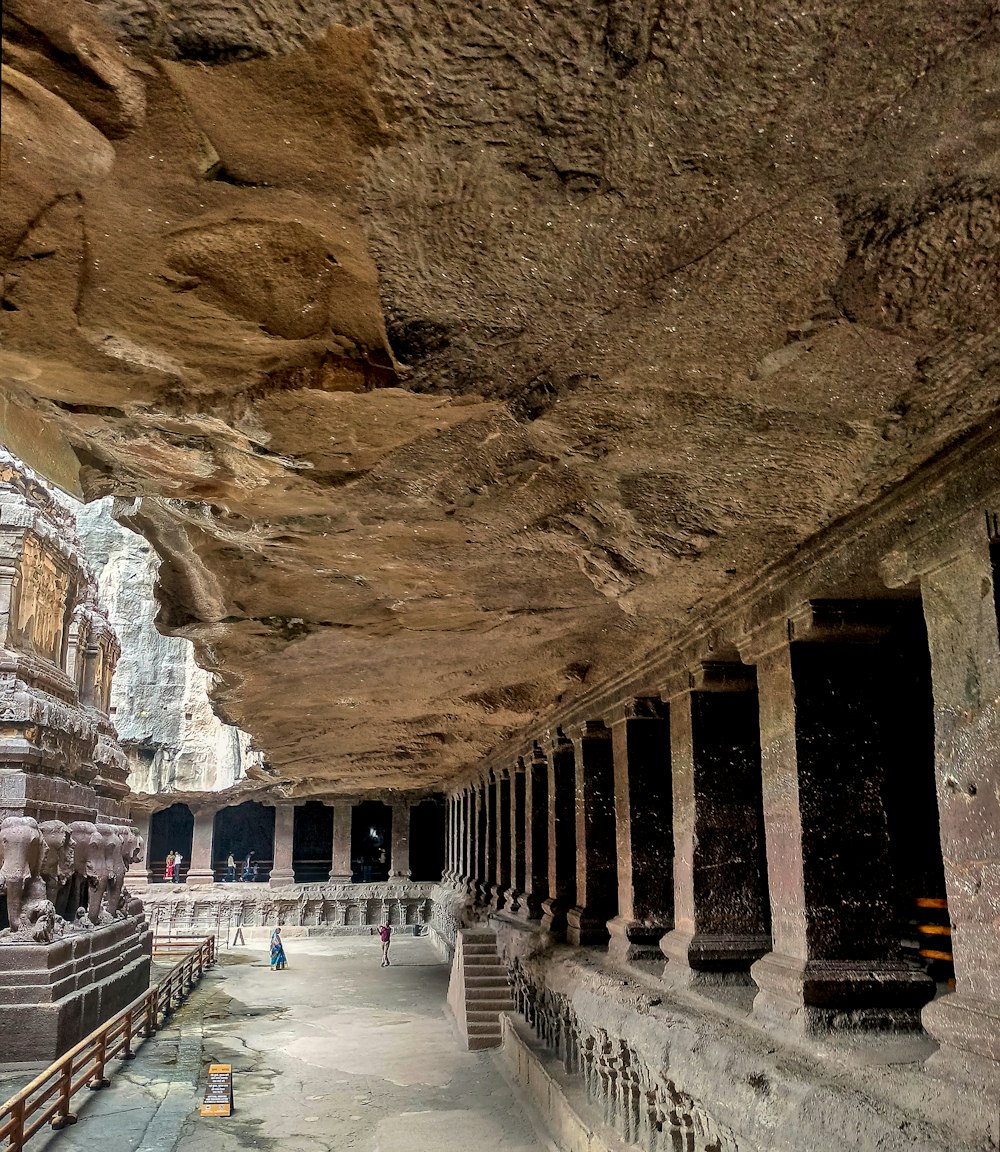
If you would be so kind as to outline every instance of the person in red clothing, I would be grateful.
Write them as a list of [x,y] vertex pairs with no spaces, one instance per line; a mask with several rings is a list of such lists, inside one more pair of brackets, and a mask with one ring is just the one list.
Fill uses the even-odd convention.
[[381,941],[382,957],[381,966],[389,966],[390,963],[388,955],[392,930],[389,924],[386,922],[379,927],[378,932]]

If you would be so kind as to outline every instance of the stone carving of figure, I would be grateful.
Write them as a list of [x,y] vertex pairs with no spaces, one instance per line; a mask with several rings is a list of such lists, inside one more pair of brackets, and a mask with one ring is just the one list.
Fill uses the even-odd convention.
[[[124,887],[125,875],[131,864],[141,860],[144,852],[144,843],[142,837],[135,830],[125,827],[114,827],[113,832],[119,847],[114,859],[114,866],[107,892],[107,910],[113,916],[124,915],[126,891]],[[101,830],[111,826],[100,825]]]
[[66,824],[58,820],[43,821],[39,826],[43,841],[40,871],[45,884],[48,900],[56,907],[60,906],[60,896],[65,893],[73,874],[73,853],[69,829]]
[[19,922],[19,931],[36,943],[48,944],[62,935],[65,924],[57,914],[53,903],[48,897],[45,877],[39,877],[29,880],[26,887],[22,911]]
[[101,909],[102,900],[98,900],[98,918],[96,923],[107,923],[113,918],[124,883],[126,867],[123,856],[122,835],[123,829],[118,826],[100,823],[96,825],[101,841],[106,878],[101,896],[106,899],[106,907]]
[[84,910],[84,917],[93,926],[99,923],[101,904],[109,883],[109,847],[105,843],[105,838],[94,823],[86,821],[74,821],[69,826],[73,856],[74,882],[71,886],[70,897],[63,915],[68,919],[73,918],[77,927],[86,926],[82,921],[78,910]]
[[25,890],[29,881],[39,877],[43,846],[42,835],[36,821],[32,817],[12,816],[0,822],[0,884],[5,889],[8,919],[12,932],[16,932],[20,926]]

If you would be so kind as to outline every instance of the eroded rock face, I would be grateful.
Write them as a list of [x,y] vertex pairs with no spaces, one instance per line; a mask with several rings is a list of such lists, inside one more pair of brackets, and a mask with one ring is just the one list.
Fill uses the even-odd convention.
[[132,793],[142,796],[167,792],[173,795],[223,791],[239,786],[244,790],[265,779],[260,758],[246,732],[220,721],[211,708],[212,676],[197,666],[192,645],[183,639],[161,635],[154,625],[156,606],[154,594],[158,563],[150,544],[112,519],[110,498],[74,508],[79,543],[97,578],[102,602],[124,648],[111,690],[110,707],[130,767],[129,780]]
[[551,703],[679,632],[712,599],[912,468],[996,408],[1000,296],[996,7],[990,0],[906,4],[651,4],[636,2],[470,4],[197,0],[171,12],[152,0],[14,0],[6,6],[4,156],[4,425],[12,446],[66,483],[77,458],[85,494],[145,497],[127,516],[163,556],[162,618],[223,675],[219,698],[298,793],[439,783]]

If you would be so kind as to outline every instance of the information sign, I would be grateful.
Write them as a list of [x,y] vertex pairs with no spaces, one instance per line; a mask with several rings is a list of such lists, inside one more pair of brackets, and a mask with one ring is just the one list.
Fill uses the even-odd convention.
[[233,1109],[233,1097],[232,1066],[228,1064],[214,1064],[209,1066],[208,1084],[201,1110],[201,1116],[231,1116]]

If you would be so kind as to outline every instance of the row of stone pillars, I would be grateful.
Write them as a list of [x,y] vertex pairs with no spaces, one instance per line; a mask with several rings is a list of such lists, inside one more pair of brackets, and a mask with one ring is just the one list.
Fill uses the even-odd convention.
[[[216,881],[213,853],[216,816],[223,806],[208,804],[191,804],[194,822],[191,856],[186,878],[187,885],[206,885]],[[292,802],[278,802],[273,804],[275,815],[272,867],[268,878],[271,886],[282,886],[294,883],[293,858],[293,840],[296,804]],[[338,800],[333,803],[333,832],[330,882],[350,882],[352,874],[351,862],[353,803]],[[410,877],[409,855],[410,801],[400,799],[392,804],[390,864],[390,877]],[[130,872],[130,886],[151,880],[149,852],[152,839],[150,825],[153,813],[145,813],[145,825],[139,829],[143,833],[147,857],[141,866]]]
[[[728,659],[696,658],[657,696],[628,700],[597,718],[545,733],[509,765],[495,766],[448,798],[446,877],[494,910],[539,923],[574,944],[605,942],[618,960],[666,955],[665,981],[690,985],[753,978],[756,1016],[809,1030],[845,1025],[912,1026],[921,1021],[942,1045],[935,1064],[1000,1060],[1000,642],[994,581],[1000,544],[982,532],[981,521],[947,544],[934,537],[884,558],[879,572],[890,589],[906,589],[907,598],[860,601],[815,600],[735,635]],[[926,728],[926,774],[933,842],[922,845],[942,872],[953,931],[955,991],[935,998],[931,978],[901,958],[899,912],[894,897],[894,852],[885,801],[888,778],[906,789],[909,727]],[[926,704],[906,687],[907,659],[887,661],[888,646],[916,622],[929,683]]]

